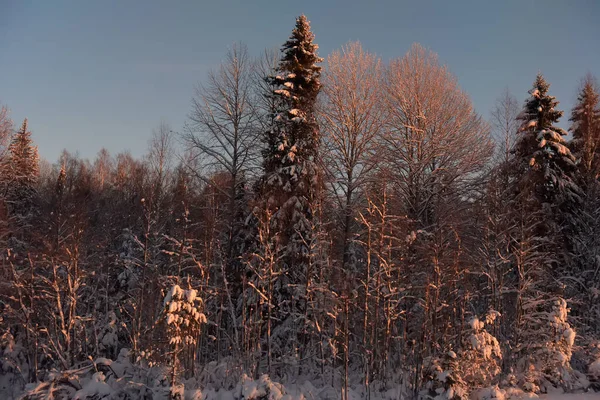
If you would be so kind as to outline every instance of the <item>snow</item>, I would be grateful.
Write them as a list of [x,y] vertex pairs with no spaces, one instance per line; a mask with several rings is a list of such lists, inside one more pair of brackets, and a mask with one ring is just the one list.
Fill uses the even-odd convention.
[[80,390],[75,394],[74,400],[85,399],[91,398],[94,396],[100,396],[97,398],[102,398],[103,396],[107,396],[112,393],[112,389],[105,381],[105,377],[102,372],[98,372],[93,375],[91,380]]
[[597,360],[591,363],[588,369],[588,372],[592,378],[597,379],[595,380],[600,380],[600,359],[597,359]]
[[437,373],[437,380],[441,382],[445,382],[448,378],[450,375],[450,371],[441,371]]
[[290,98],[291,97],[291,93],[287,90],[283,89],[278,89],[273,92],[276,94],[282,95],[282,96]]
[[97,358],[95,361],[96,364],[100,364],[109,366],[114,362],[111,360],[106,358],[100,357],[101,358]]
[[600,392],[588,392],[586,393],[559,393],[545,394],[538,397],[544,400],[600,400]]
[[170,335],[169,344],[173,346],[176,351],[180,344],[188,345],[192,345],[196,343],[197,339],[197,333],[200,329],[200,325],[207,322],[206,317],[202,311],[202,300],[198,295],[198,291],[192,288],[185,290],[177,285],[173,285],[165,297],[164,302],[164,316]]
[[194,289],[189,289],[191,290],[186,291],[186,299],[188,303],[194,303],[197,297],[198,293],[198,291]]
[[501,400],[505,400],[506,396],[505,391],[501,390],[498,386],[491,386],[493,387],[484,388],[477,391],[473,394],[472,398],[475,400],[489,400],[494,399]]
[[568,327],[563,333],[564,338],[566,339],[569,346],[573,346],[575,341],[576,334],[574,330],[572,328]]
[[[294,383],[290,382],[285,384],[275,381],[266,374],[255,380],[244,374],[235,381],[227,383],[227,365],[208,365],[204,372],[212,371],[210,383],[199,385],[200,381],[196,380],[183,381],[172,387],[169,386],[161,368],[152,368],[148,369],[136,367],[128,361],[128,351],[124,349],[116,361],[104,358],[97,358],[93,364],[110,366],[110,370],[115,372],[116,376],[111,372],[96,372],[91,366],[81,369],[54,375],[54,388],[70,394],[67,398],[76,399],[126,399],[136,400],[145,398],[164,399],[176,392],[184,400],[296,400],[339,399],[343,389],[326,384],[315,385],[314,381],[302,379]],[[400,385],[390,386],[376,390],[372,388],[368,393],[363,385],[350,385],[348,393],[348,399],[394,400],[410,398],[410,391]],[[469,397],[474,400],[516,400],[532,398],[539,396],[513,387],[505,387],[492,386],[475,390]],[[549,394],[539,395],[540,400],[600,400],[600,393],[588,393],[566,394],[559,392]],[[47,382],[28,386],[28,394],[44,399],[50,386]],[[450,398],[454,393],[465,395],[461,387],[442,388],[437,388],[438,398]],[[438,382],[448,382],[454,377],[449,370],[437,372]]]
[[469,322],[470,325],[472,330],[478,331],[484,328],[484,323],[477,318],[478,317],[473,317]]

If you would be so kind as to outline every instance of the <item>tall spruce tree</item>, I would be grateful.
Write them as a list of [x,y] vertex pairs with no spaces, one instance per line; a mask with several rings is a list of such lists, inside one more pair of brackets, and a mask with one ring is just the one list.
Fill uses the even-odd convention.
[[587,337],[597,337],[600,332],[600,326],[597,321],[600,321],[600,305],[597,300],[600,287],[600,276],[597,271],[600,270],[600,259],[598,255],[600,248],[600,202],[599,198],[600,186],[598,179],[600,175],[600,99],[597,83],[592,75],[587,75],[583,80],[577,102],[571,113],[571,130],[573,137],[571,144],[574,154],[578,159],[578,167],[583,179],[583,186],[586,194],[583,204],[578,213],[577,230],[571,239],[573,246],[573,255],[570,270],[571,279],[567,281],[567,292],[573,300],[571,306],[573,316],[579,333],[584,333],[581,342],[585,343]]
[[[515,273],[519,278],[516,283],[518,292],[523,304],[517,306],[517,315],[524,311],[525,303],[549,296],[563,293],[563,285],[556,285],[564,274],[573,245],[571,239],[577,226],[576,210],[582,200],[583,194],[577,183],[577,172],[576,160],[570,151],[564,138],[566,132],[555,125],[563,113],[556,109],[558,101],[548,94],[549,85],[540,73],[538,74],[523,108],[517,119],[521,122],[509,170],[510,179],[514,196],[511,200],[513,225],[519,229],[511,235],[515,240],[512,246]],[[524,263],[518,260],[526,258],[533,261]]]
[[264,175],[262,181],[263,194],[267,200],[268,207],[272,209],[276,231],[280,234],[280,244],[287,249],[286,259],[288,267],[301,270],[308,257],[308,244],[311,239],[311,223],[318,187],[318,178],[317,161],[320,137],[314,109],[317,96],[321,87],[320,80],[321,67],[315,65],[323,60],[317,54],[318,45],[313,43],[314,35],[310,29],[309,22],[303,14],[296,21],[296,26],[287,42],[283,45],[281,58],[276,76],[269,78],[277,88],[273,92],[277,105],[277,109],[273,126],[265,134],[266,148],[263,153]]
[[[553,326],[547,319],[557,313],[556,307],[560,304],[561,322],[566,320],[566,304],[562,297],[565,290],[564,279],[568,272],[569,259],[573,248],[572,238],[577,226],[576,212],[583,200],[584,194],[578,183],[576,159],[564,138],[566,132],[555,125],[564,113],[556,109],[558,101],[547,93],[550,85],[538,74],[522,111],[517,118],[521,123],[514,151],[512,176],[515,192],[512,212],[514,223],[512,250],[513,267],[517,280],[515,290],[517,294],[515,332],[513,347],[516,369],[524,389],[535,392],[551,385],[560,385],[567,388],[574,384],[568,377],[573,377],[569,362],[572,337],[570,328],[568,346],[545,339],[557,336],[554,329],[564,329],[566,338],[568,325]],[[557,376],[552,375],[559,366],[552,363],[559,358],[564,361]]]
[[319,190],[319,173],[317,165],[320,136],[315,113],[315,103],[321,87],[320,78],[321,68],[315,65],[323,60],[317,54],[318,45],[313,42],[314,38],[308,19],[303,15],[298,17],[292,34],[281,49],[282,55],[274,76],[266,79],[273,86],[272,103],[275,107],[271,125],[264,135],[263,167],[264,171],[259,184],[265,215],[270,215],[269,221],[261,221],[270,225],[270,240],[274,248],[279,249],[277,279],[274,289],[278,324],[273,340],[273,350],[275,356],[287,354],[298,358],[299,343],[307,339],[298,332],[307,316],[308,293],[312,271],[310,266],[315,233],[315,214]]
[[571,143],[574,155],[579,159],[579,163],[580,169],[587,180],[592,179],[597,179],[600,172],[600,97],[595,80],[590,74],[584,80],[581,90],[578,96],[578,102],[573,108],[570,120],[572,122],[571,129],[573,138]]

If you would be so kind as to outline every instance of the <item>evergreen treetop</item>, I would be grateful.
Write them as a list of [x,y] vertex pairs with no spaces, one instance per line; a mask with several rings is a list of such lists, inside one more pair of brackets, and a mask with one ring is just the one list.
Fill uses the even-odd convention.
[[566,202],[580,202],[581,191],[576,182],[576,159],[571,152],[565,139],[566,131],[555,125],[564,113],[556,109],[559,103],[554,97],[548,94],[549,85],[540,73],[538,74],[532,88],[529,92],[530,96],[525,103],[523,111],[519,114],[518,119],[522,122],[519,130],[520,136],[515,147],[516,158],[521,165],[520,172],[528,174],[526,181],[532,182],[535,196],[541,203],[561,205]]
[[[321,86],[320,79],[321,67],[315,65],[323,60],[317,54],[318,45],[313,42],[314,36],[310,29],[310,25],[307,18],[303,15],[297,18],[295,27],[291,36],[282,47],[282,57],[279,64],[276,76],[269,78],[271,82],[276,88],[273,94],[276,100],[277,106],[273,129],[268,132],[266,136],[267,147],[263,154],[265,172],[270,173],[278,171],[288,173],[292,176],[301,171],[297,167],[288,168],[293,165],[299,166],[306,161],[314,160],[318,147],[318,128],[314,112],[314,105]],[[291,187],[287,186],[286,191],[293,191]],[[286,171],[281,170],[286,167]]]
[[33,186],[37,179],[39,170],[38,163],[38,153],[37,148],[32,142],[31,133],[28,129],[27,119],[25,119],[21,127],[13,137],[8,148],[9,152],[6,163],[6,172],[10,182],[21,185],[28,186]]
[[583,86],[578,96],[578,101],[572,111],[570,121],[572,122],[571,129],[573,136],[571,143],[574,154],[579,158],[581,167],[586,175],[590,175],[595,179],[598,173],[598,160],[600,151],[599,147],[600,141],[600,97],[594,80],[590,75],[584,81]]

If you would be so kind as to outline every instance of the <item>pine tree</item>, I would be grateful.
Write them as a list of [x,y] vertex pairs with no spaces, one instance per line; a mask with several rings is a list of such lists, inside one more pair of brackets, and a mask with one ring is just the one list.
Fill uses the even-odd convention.
[[593,77],[589,74],[584,80],[582,88],[578,96],[578,102],[573,109],[570,120],[572,122],[571,129],[573,135],[572,146],[574,155],[580,160],[579,163],[581,169],[586,178],[597,179],[600,172],[600,96],[598,92],[597,85]]

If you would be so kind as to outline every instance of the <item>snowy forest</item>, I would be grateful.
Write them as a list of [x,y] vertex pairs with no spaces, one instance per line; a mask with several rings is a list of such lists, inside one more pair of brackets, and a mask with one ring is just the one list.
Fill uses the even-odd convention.
[[542,73],[532,77],[529,93],[499,93],[492,115],[480,115],[451,72],[432,51],[415,43],[404,56],[385,62],[353,41],[322,59],[306,16],[299,16],[280,50],[253,54],[241,43],[232,44],[220,64],[195,88],[184,130],[175,133],[166,122],[156,126],[144,157],[100,151],[93,161],[65,151],[54,164],[40,159],[32,135],[37,121],[11,121],[8,98],[0,110],[0,399],[178,399],[182,400],[403,399],[440,400],[533,398],[550,393],[600,391],[600,91],[594,76],[583,77],[575,107],[565,115]]

